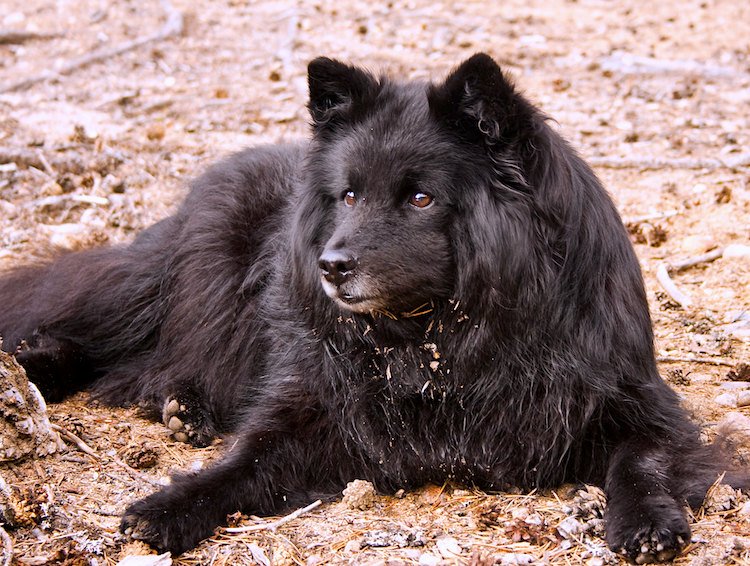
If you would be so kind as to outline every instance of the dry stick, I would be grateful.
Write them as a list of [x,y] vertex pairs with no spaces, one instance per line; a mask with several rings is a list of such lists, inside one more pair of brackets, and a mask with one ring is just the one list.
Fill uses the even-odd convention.
[[54,423],[49,424],[53,430],[57,432],[64,438],[74,443],[80,450],[98,460],[100,459],[99,455],[80,438],[73,433]]
[[8,534],[3,527],[0,526],[0,537],[3,543],[3,559],[2,566],[8,566],[12,565],[14,553],[12,541]]
[[663,356],[656,357],[656,361],[662,363],[695,363],[715,365],[723,366],[734,367],[735,363],[731,361],[719,358],[695,357],[664,356]]
[[79,69],[100,61],[111,58],[153,42],[160,41],[181,34],[183,30],[183,17],[181,13],[173,8],[169,0],[161,0],[161,5],[167,16],[166,22],[159,31],[113,47],[99,50],[66,63],[59,70],[48,70],[36,75],[0,88],[0,93],[24,90],[37,83],[67,75]]
[[667,211],[628,217],[623,217],[622,220],[624,224],[639,224],[645,222],[649,222],[655,220],[659,220],[669,218],[677,215],[681,212],[677,210],[670,210],[672,211]]
[[223,530],[229,533],[238,533],[261,530],[269,530],[274,531],[279,527],[318,507],[322,504],[322,500],[318,500],[303,508],[301,508],[289,514],[274,522],[268,523],[244,526],[245,527],[228,527]]
[[[63,437],[74,443],[80,450],[98,460],[100,460],[99,455],[78,436],[56,424],[51,423],[51,428],[57,432]],[[132,478],[149,483],[162,488],[162,484],[148,477],[134,469],[115,455],[111,457],[115,463],[126,471]]]
[[47,40],[60,37],[64,34],[58,33],[45,33],[26,31],[0,30],[0,45],[9,44],[20,44],[32,40]]
[[660,263],[657,268],[656,275],[657,280],[668,295],[676,302],[684,307],[690,307],[693,303],[692,299],[686,294],[679,289],[671,278],[669,273],[675,273],[696,265],[713,261],[721,257],[724,253],[725,247],[719,247],[719,248],[698,256],[674,263]]
[[44,168],[43,164],[39,157],[38,153],[33,151],[15,148],[5,147],[0,146],[0,164],[9,163],[14,163],[21,167],[27,167],[31,166],[39,168]]
[[644,170],[652,169],[732,169],[750,166],[750,154],[740,154],[722,159],[662,158],[635,157],[631,158],[613,157],[591,157],[587,159],[591,166],[604,168],[623,169],[632,168]]

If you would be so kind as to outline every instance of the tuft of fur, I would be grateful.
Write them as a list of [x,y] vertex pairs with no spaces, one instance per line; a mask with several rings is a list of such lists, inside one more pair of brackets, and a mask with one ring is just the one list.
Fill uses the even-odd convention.
[[[21,269],[0,279],[0,303],[13,306],[0,314],[0,331],[12,351],[25,339],[29,345],[17,354],[42,389],[57,398],[90,382],[95,393],[111,403],[146,403],[156,412],[189,398],[201,442],[218,433],[236,431],[239,445],[218,464],[197,474],[178,476],[170,485],[127,508],[121,528],[160,549],[179,553],[194,546],[235,510],[264,515],[338,493],[354,478],[369,480],[383,493],[449,479],[488,490],[549,488],[568,481],[602,485],[608,497],[607,540],[613,548],[640,562],[672,559],[690,538],[683,504],[696,505],[726,466],[718,446],[703,446],[674,393],[657,374],[650,317],[639,266],[615,207],[592,171],[486,54],[477,54],[460,65],[442,83],[397,82],[324,57],[308,66],[313,139],[306,145],[255,148],[230,157],[199,178],[179,212],[141,234],[131,246],[68,254],[49,264]],[[746,486],[746,474],[734,472],[735,484]]]

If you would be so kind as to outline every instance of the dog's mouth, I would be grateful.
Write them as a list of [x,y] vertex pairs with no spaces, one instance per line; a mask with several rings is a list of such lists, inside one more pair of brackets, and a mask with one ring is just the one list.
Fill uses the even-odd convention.
[[341,286],[336,286],[325,279],[325,277],[321,277],[321,282],[326,295],[342,307],[353,312],[369,312],[374,310],[378,310],[381,306],[381,301],[376,297],[369,295],[360,294],[354,291],[345,289]]

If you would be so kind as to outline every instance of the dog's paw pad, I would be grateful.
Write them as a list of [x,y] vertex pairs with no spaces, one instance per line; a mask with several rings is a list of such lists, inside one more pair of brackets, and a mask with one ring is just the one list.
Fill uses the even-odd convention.
[[191,405],[188,401],[180,401],[177,397],[169,397],[165,402],[162,413],[163,422],[170,431],[173,438],[178,441],[188,443],[195,446],[206,446],[211,443],[214,436],[200,407]]
[[637,564],[642,564],[671,561],[683,550],[689,537],[688,533],[678,534],[667,529],[648,528],[639,532],[624,546],[620,549],[620,553],[628,557]]

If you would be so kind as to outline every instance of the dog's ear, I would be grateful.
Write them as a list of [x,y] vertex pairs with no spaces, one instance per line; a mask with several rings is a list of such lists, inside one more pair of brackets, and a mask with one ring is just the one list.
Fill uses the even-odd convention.
[[308,66],[308,81],[310,97],[308,107],[313,121],[313,125],[316,131],[327,128],[333,128],[349,119],[353,118],[357,108],[377,94],[378,82],[371,74],[359,68],[345,64],[339,61],[324,57],[319,57],[310,62]]
[[488,54],[478,53],[466,60],[453,71],[442,84],[432,85],[428,93],[429,107],[434,117],[474,141],[483,140],[491,144],[502,142],[514,142],[530,131],[530,126],[536,113],[532,105],[516,92],[513,84],[493,59]]

